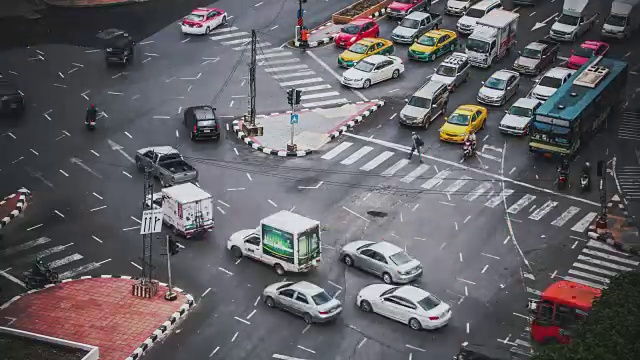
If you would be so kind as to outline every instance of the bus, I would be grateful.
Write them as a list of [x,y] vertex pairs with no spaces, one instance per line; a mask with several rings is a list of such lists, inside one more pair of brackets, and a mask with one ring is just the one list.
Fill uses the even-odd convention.
[[597,132],[615,109],[621,107],[621,103],[624,99],[624,92],[628,75],[628,66],[626,62],[605,58],[601,56],[592,58],[585,64],[564,84],[536,110],[529,137],[529,152],[542,154],[546,157],[571,157],[575,155],[581,144],[588,142]]

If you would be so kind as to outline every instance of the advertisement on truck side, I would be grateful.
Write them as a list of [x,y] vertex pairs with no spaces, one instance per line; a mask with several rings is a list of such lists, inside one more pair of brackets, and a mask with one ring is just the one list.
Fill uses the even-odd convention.
[[262,227],[263,241],[263,254],[265,255],[274,257],[292,264],[294,264],[295,259],[294,254],[294,238],[293,234],[275,228],[263,223]]

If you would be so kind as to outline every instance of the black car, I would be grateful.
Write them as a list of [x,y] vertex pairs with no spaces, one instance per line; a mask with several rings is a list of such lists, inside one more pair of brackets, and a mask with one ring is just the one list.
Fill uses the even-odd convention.
[[23,95],[20,92],[13,84],[1,78],[0,79],[0,114],[21,114],[25,108]]
[[207,105],[200,105],[187,108],[184,113],[184,118],[183,122],[189,131],[191,140],[196,140],[202,138],[213,138],[217,140],[220,138],[220,132],[218,120],[216,119],[215,112],[216,109]]
[[132,37],[126,32],[114,29],[110,29],[98,35],[105,40],[105,52],[107,64],[128,64],[134,59],[134,47],[135,43]]

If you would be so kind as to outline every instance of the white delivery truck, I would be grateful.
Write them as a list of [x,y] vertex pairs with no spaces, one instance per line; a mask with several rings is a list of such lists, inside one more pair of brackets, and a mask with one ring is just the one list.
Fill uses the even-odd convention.
[[640,0],[615,0],[612,5],[610,14],[602,26],[601,34],[606,37],[616,38],[620,39],[628,37],[635,31],[636,31],[640,22],[640,5],[638,5]]
[[259,228],[253,229],[241,230],[231,235],[227,243],[227,247],[233,255],[239,258],[243,256],[249,257],[273,267],[278,275],[282,275],[286,272],[305,272],[318,265],[321,260],[320,223],[316,221],[289,211],[284,210],[262,219]]
[[589,30],[595,23],[598,13],[590,13],[586,6],[589,4],[589,0],[565,0],[563,6],[562,14],[551,27],[549,36],[553,39],[559,41],[572,41]]
[[[197,186],[191,183],[186,183],[162,189],[161,205],[163,210],[163,223],[171,229],[175,233],[183,236],[189,238],[199,235],[215,227],[213,218],[214,206],[212,196]],[[153,203],[154,207],[160,205],[155,194],[153,196]]]
[[519,14],[501,9],[496,9],[483,16],[477,23],[473,32],[470,36],[467,41],[465,50],[470,64],[476,66],[485,68],[489,67],[496,61],[503,57],[510,48],[515,46],[517,29]]

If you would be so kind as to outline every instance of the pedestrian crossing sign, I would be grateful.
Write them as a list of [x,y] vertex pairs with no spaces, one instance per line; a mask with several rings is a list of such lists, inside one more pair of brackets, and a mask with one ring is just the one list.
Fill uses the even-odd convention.
[[291,114],[290,123],[291,124],[298,124],[298,119],[299,121],[298,114]]

